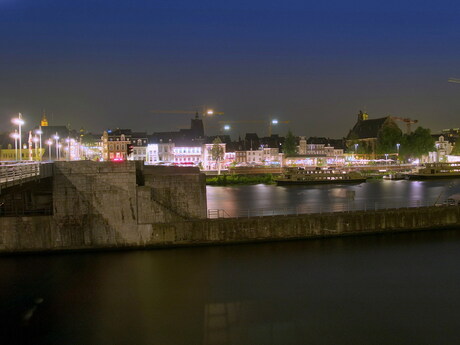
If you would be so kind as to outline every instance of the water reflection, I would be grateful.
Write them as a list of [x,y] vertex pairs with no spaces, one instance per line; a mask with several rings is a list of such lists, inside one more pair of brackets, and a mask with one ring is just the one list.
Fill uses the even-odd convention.
[[375,209],[399,207],[411,207],[423,205],[432,205],[437,201],[442,201],[449,195],[460,192],[459,180],[417,181],[384,181],[380,180],[354,185],[289,186],[259,185],[231,187],[207,187],[208,209],[224,209],[228,214],[233,216],[262,215],[335,211],[342,211],[364,209]]
[[[460,312],[459,284],[460,231],[441,231],[393,235],[219,247],[206,247],[118,253],[97,253],[0,258],[0,321],[3,327],[0,331],[0,344],[217,344],[239,345],[268,344],[459,344],[458,323]],[[27,325],[19,317],[38,296],[44,299]]]

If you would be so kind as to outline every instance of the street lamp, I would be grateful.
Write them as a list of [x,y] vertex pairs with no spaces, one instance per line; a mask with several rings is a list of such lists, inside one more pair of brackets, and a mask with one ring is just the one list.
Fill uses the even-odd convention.
[[57,131],[53,138],[55,139],[56,145],[56,160],[59,160],[59,144],[58,139],[59,141],[59,137],[57,133]]
[[49,161],[51,161],[51,146],[53,142],[52,139],[48,139],[46,142],[47,146],[48,144],[49,156]]
[[67,151],[66,160],[69,161],[70,159],[70,138],[68,138],[65,140],[67,144],[67,148],[65,150]]
[[41,161],[41,157],[42,143],[42,136],[43,132],[40,128],[35,131],[35,132],[38,136],[39,134],[39,145],[40,159]]
[[36,160],[38,160],[37,149],[37,144],[39,140],[35,135],[33,138],[34,146],[35,156]]
[[62,144],[58,143],[57,145],[58,151],[58,160],[62,159],[61,158],[61,150]]
[[15,159],[17,162],[18,158],[18,143],[19,135],[15,129],[15,132],[10,134],[11,137],[14,138],[15,142]]
[[386,152],[385,157],[385,162],[387,166],[388,164],[388,155]]
[[224,128],[225,131],[229,131],[231,129],[230,125],[225,125]]
[[12,121],[13,124],[18,125],[19,139],[20,158],[19,160],[22,160],[22,139],[21,128],[24,123],[23,118],[22,120],[22,115],[23,114],[19,113],[18,118],[13,118]]

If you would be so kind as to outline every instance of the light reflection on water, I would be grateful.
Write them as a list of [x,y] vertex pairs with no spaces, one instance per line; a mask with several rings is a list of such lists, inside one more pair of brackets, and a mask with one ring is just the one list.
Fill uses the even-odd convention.
[[207,186],[207,195],[208,209],[223,209],[232,216],[282,214],[289,213],[301,213],[351,210],[356,209],[375,209],[399,207],[412,207],[422,205],[432,205],[437,201],[442,202],[449,195],[460,192],[460,180],[414,181],[408,181],[404,180],[396,181],[377,180],[361,184],[341,185],[293,186],[258,185],[221,187]]
[[[460,230],[454,230],[288,242],[127,252],[0,257],[0,344],[185,344],[227,345],[344,344],[459,344],[460,298],[458,292],[460,281]],[[44,299],[28,323],[21,322],[21,315],[32,306],[37,297]]]

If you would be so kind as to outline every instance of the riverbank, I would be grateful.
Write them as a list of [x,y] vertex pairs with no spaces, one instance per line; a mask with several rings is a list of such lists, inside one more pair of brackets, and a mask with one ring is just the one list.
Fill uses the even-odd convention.
[[105,226],[89,215],[79,222],[63,224],[54,220],[52,216],[30,217],[0,217],[0,253],[79,251],[117,249],[168,248],[186,246],[214,245],[293,240],[369,234],[379,234],[441,229],[460,229],[460,206],[445,207],[427,207],[345,212],[305,214],[299,215],[237,218],[201,219],[179,221],[168,223],[140,224],[129,232]]

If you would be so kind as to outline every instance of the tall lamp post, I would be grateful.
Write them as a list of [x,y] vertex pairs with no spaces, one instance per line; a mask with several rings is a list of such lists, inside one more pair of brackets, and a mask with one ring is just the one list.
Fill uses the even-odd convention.
[[59,137],[57,133],[57,131],[53,138],[55,139],[56,145],[56,160],[59,160],[59,144],[58,139],[59,141]]
[[70,147],[71,141],[69,137],[65,140],[67,144],[67,146],[66,150],[67,148],[66,160],[69,161],[70,159],[70,151],[71,153]]
[[52,139],[48,139],[46,142],[46,143],[48,146],[49,157],[49,161],[51,161],[51,146],[53,142]]
[[39,134],[39,151],[40,159],[38,160],[42,160],[41,154],[42,146],[42,136],[43,132],[40,126],[40,129],[36,130],[35,132],[38,136]]
[[397,152],[397,159],[399,163],[399,155],[400,143],[398,143],[396,144]]
[[37,144],[39,140],[39,138],[35,136],[33,138],[34,146],[35,160],[39,161],[37,160],[39,160],[38,157],[37,148]]
[[15,160],[18,161],[18,142],[19,136],[17,132],[17,130],[15,130],[13,134],[12,132],[10,136],[15,140]]
[[22,118],[22,114],[20,113],[19,112],[18,118],[13,118],[12,120],[13,124],[18,125],[19,139],[19,145],[20,155],[19,160],[22,160],[22,136],[21,129],[24,122]]

